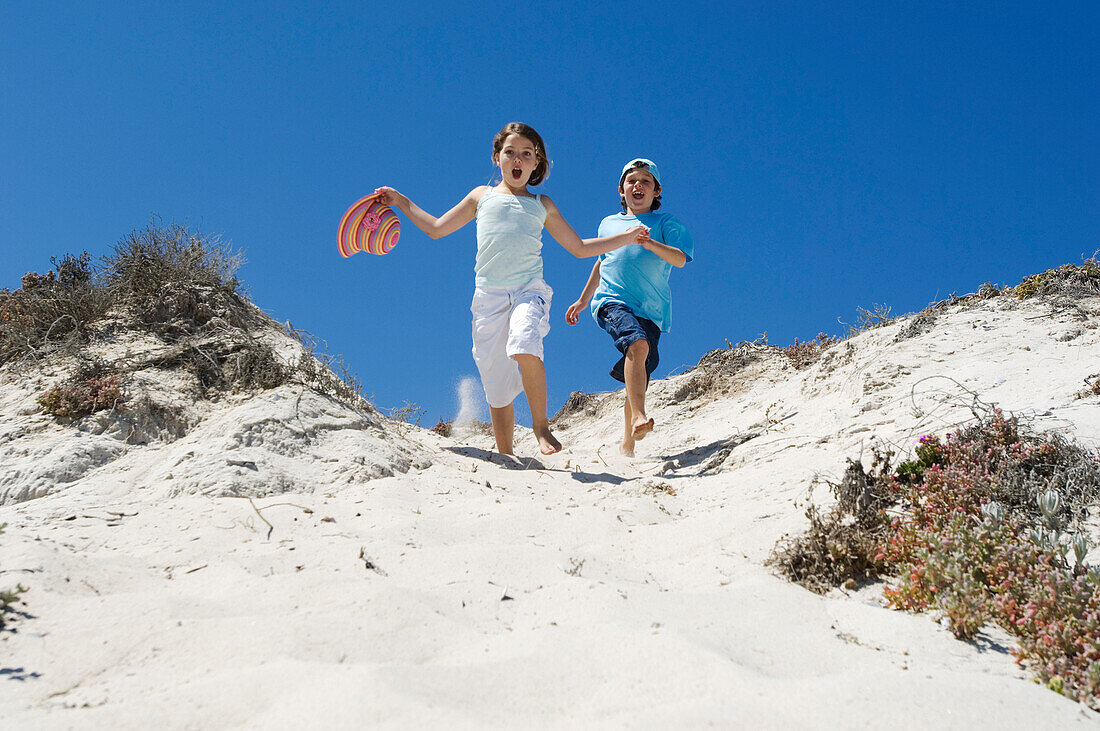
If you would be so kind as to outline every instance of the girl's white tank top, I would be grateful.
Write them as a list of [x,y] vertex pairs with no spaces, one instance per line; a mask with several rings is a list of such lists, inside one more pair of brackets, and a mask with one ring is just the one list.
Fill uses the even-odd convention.
[[475,264],[475,287],[512,287],[521,285],[542,275],[541,236],[547,214],[540,195],[529,197],[500,193],[490,189],[479,200],[476,213],[477,249]]

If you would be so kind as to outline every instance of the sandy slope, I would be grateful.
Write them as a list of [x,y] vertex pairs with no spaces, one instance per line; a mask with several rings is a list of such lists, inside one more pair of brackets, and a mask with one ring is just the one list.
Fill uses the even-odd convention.
[[[616,454],[622,393],[597,395],[558,425],[564,453],[514,465],[491,455],[489,438],[449,439],[357,412],[291,386],[205,408],[181,439],[154,434],[141,445],[106,427],[61,428],[33,410],[33,382],[7,374],[0,385],[3,537],[0,581],[27,585],[25,616],[0,635],[0,716],[10,728],[166,727],[569,726],[883,727],[1062,727],[1097,724],[1098,716],[1029,681],[1008,655],[1009,639],[992,628],[973,644],[958,642],[932,619],[884,609],[875,587],[821,598],[776,577],[762,564],[781,534],[802,530],[806,490],[815,476],[840,476],[846,457],[868,456],[873,439],[906,451],[920,434],[945,432],[969,417],[974,397],[1032,417],[1036,426],[1063,430],[1091,448],[1100,444],[1098,397],[1081,395],[1087,377],[1100,372],[1100,299],[1067,309],[1001,299],[945,308],[925,332],[898,339],[913,319],[862,333],[800,372],[772,349],[734,369],[707,384],[697,371],[654,383],[650,400],[658,426],[631,461]],[[517,440],[521,454],[536,451],[529,432]]]

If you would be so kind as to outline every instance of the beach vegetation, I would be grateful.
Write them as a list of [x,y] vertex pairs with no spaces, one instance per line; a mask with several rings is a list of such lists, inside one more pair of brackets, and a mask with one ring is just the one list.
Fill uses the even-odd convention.
[[586,393],[579,391],[574,391],[550,420],[553,424],[572,416],[579,415],[594,416],[598,414],[599,395]]
[[835,501],[827,510],[811,507],[807,513],[811,525],[805,534],[781,539],[770,561],[786,576],[817,592],[874,579],[886,579],[885,599],[893,608],[937,613],[959,639],[973,639],[986,623],[997,623],[1016,638],[1015,657],[1049,687],[1100,710],[1100,568],[1088,564],[1089,543],[1084,526],[1089,510],[1100,498],[1100,457],[1056,434],[1035,432],[1017,419],[992,408],[965,427],[943,437],[921,436],[911,458],[894,463],[890,452],[875,451],[870,469],[851,461],[842,480],[832,486]]
[[14,290],[0,289],[0,365],[28,356],[36,360],[58,351],[73,353],[87,340],[90,325],[102,317],[110,307],[110,300],[100,283],[87,252],[78,256],[66,255],[59,259],[51,259],[52,268],[44,274],[29,271],[21,280],[21,288]]
[[[14,610],[14,606],[22,601],[20,595],[28,591],[27,587],[17,583],[14,587],[0,588],[0,630],[5,627],[8,614]],[[4,532],[6,524],[0,524],[0,535]]]
[[[114,245],[112,253],[95,262],[87,252],[51,260],[52,268],[44,274],[30,272],[22,278],[19,290],[0,290],[0,365],[17,362],[43,363],[58,355],[67,358],[62,367],[71,368],[72,359],[82,363],[70,377],[52,387],[37,399],[46,412],[63,419],[73,419],[105,409],[118,409],[124,403],[123,384],[129,374],[144,368],[185,371],[194,378],[201,398],[217,398],[220,394],[273,388],[295,382],[357,408],[374,409],[363,394],[362,383],[338,356],[333,356],[310,334],[272,320],[242,295],[236,274],[244,258],[219,237],[204,235],[176,223],[163,224],[155,219],[142,229],[135,229]],[[165,346],[151,356],[119,360],[108,368],[88,353],[90,345],[114,338],[128,329],[154,334]],[[279,331],[301,343],[304,353],[281,353],[270,333]]]
[[38,397],[38,402],[45,412],[60,419],[72,420],[102,410],[119,408],[125,400],[123,392],[121,375],[111,366],[99,361],[91,361],[81,365],[74,374],[64,381],[53,386]]
[[821,331],[816,339],[800,342],[796,337],[793,344],[779,349],[796,370],[802,370],[817,362],[827,350],[840,342],[840,340]]
[[134,321],[163,336],[173,338],[230,327],[245,329],[259,319],[260,313],[240,295],[236,273],[243,262],[243,257],[217,236],[203,235],[177,223],[162,225],[152,221],[145,229],[132,231],[120,240],[103,260],[103,276],[114,305],[126,309],[132,316]]
[[1078,265],[1067,264],[1025,277],[1022,282],[1014,287],[1012,291],[1018,299],[1022,300],[1039,296],[1043,297],[1060,296],[1075,298],[1100,295],[1100,262],[1095,254]]
[[849,337],[870,330],[886,326],[899,319],[891,314],[891,307],[884,303],[873,303],[871,309],[857,307],[857,317],[856,324],[850,328]]

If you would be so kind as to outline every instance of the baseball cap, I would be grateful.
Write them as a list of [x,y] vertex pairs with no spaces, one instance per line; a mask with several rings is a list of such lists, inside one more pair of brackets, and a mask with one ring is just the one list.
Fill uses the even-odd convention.
[[630,170],[637,169],[642,169],[648,171],[653,177],[658,186],[661,186],[660,174],[657,165],[651,160],[644,158],[635,158],[625,165],[622,171],[621,180]]

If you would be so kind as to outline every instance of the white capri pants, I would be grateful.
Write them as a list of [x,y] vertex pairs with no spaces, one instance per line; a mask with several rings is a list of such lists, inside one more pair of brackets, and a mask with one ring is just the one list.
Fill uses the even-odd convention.
[[550,330],[549,314],[553,290],[539,277],[516,287],[476,287],[471,305],[472,321],[473,356],[479,372],[488,404],[495,409],[507,406],[523,391],[521,376],[514,355],[527,354],[543,359],[543,339]]

